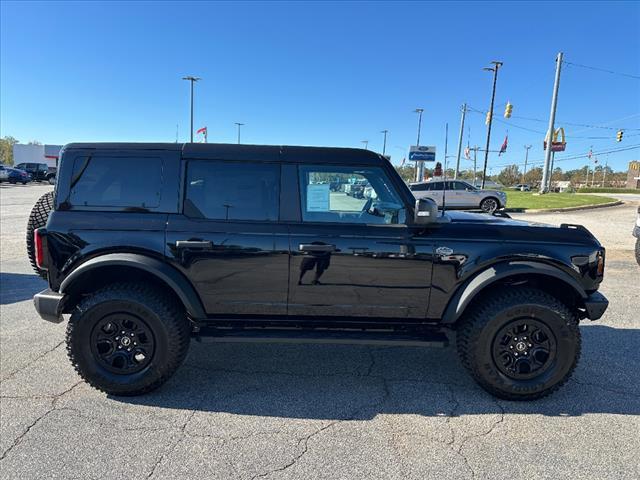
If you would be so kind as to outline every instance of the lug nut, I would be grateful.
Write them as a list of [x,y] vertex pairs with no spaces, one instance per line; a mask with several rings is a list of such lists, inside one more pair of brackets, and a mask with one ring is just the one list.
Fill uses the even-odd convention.
[[131,333],[130,336],[133,337],[134,335],[134,333]]

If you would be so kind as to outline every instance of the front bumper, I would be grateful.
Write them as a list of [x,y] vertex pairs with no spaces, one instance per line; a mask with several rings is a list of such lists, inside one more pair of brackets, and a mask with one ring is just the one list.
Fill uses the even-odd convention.
[[609,303],[608,299],[603,295],[597,291],[590,294],[584,302],[586,313],[586,318],[589,318],[591,320],[597,320],[601,318],[605,312],[608,307]]
[[37,294],[33,297],[35,309],[42,319],[55,323],[63,322],[62,311],[66,295],[47,289]]

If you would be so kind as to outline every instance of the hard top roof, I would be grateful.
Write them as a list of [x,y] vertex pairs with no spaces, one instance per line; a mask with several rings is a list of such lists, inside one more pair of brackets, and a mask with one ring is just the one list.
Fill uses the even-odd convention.
[[374,165],[381,165],[388,160],[373,151],[355,148],[259,145],[202,143],[71,143],[64,146],[65,150],[75,149],[90,150],[151,150],[182,151],[183,158],[194,159],[211,159],[249,161],[279,161],[291,163],[365,164]]

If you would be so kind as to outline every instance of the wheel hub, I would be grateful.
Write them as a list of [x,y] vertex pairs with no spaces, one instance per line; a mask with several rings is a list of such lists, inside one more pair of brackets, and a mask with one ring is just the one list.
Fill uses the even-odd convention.
[[106,316],[96,323],[91,334],[91,349],[94,356],[101,365],[112,373],[123,374],[130,374],[141,370],[148,365],[155,351],[155,343],[153,334],[146,322],[135,316],[127,314],[115,314]]
[[493,360],[500,371],[509,377],[518,380],[524,380],[536,377],[548,369],[554,360],[556,353],[556,341],[552,332],[542,321],[531,318],[526,318],[512,321],[499,330],[493,342],[492,349]]

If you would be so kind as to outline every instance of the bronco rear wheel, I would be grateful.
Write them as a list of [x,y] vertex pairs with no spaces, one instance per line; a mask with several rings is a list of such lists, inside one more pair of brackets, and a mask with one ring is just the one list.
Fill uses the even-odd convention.
[[47,278],[46,271],[39,269],[36,263],[35,254],[34,235],[34,231],[38,228],[44,227],[47,222],[49,214],[53,209],[54,197],[54,191],[45,194],[40,197],[32,209],[29,216],[26,232],[26,244],[28,257],[31,265],[36,274],[45,279]]
[[539,289],[506,287],[510,289],[487,297],[470,306],[458,329],[457,344],[459,354],[464,365],[481,387],[494,395],[507,400],[531,400],[541,398],[557,390],[568,380],[576,366],[580,355],[581,339],[576,316],[568,307],[556,298]]
[[67,350],[69,358],[79,375],[93,387],[109,394],[128,396],[147,393],[157,388],[170,378],[186,356],[190,339],[190,325],[182,306],[166,292],[143,284],[133,283],[122,283],[109,285],[82,300],[73,312],[67,327]]

